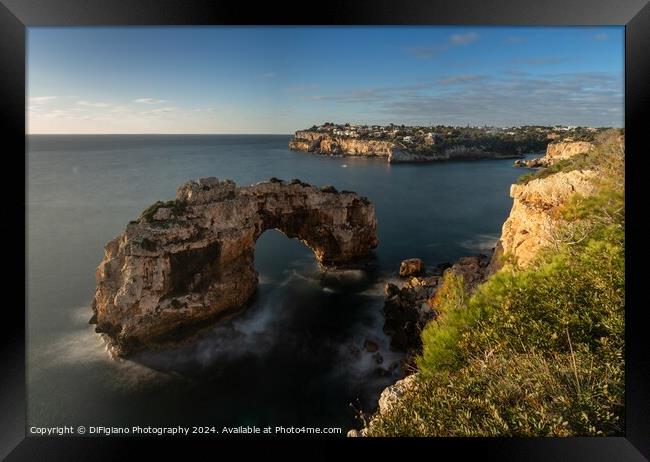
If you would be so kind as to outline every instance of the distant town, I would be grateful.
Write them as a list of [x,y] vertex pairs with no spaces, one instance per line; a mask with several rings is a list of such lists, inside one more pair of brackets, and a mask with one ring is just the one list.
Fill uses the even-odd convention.
[[507,138],[518,140],[531,138],[552,141],[591,141],[596,134],[606,128],[601,128],[557,125],[551,126],[524,126],[502,127],[480,126],[447,126],[443,125],[429,126],[411,126],[391,124],[387,125],[357,125],[348,123],[338,124],[328,122],[321,125],[314,125],[307,130],[340,137],[382,140],[397,142],[407,147],[433,145],[454,139],[465,139],[490,137]]
[[554,142],[592,141],[598,133],[607,129],[602,128],[571,126],[523,126],[507,127],[430,125],[432,126],[380,125],[357,125],[348,123],[338,124],[328,122],[321,125],[314,125],[307,129],[297,131],[288,146],[294,150],[328,155],[385,156],[390,163],[409,162],[423,162],[456,159],[518,158],[528,153],[537,153],[545,150],[548,144]]

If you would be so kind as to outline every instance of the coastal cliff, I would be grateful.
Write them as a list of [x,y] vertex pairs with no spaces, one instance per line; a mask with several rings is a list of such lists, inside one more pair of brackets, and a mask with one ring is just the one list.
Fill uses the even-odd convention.
[[289,144],[289,148],[293,150],[308,152],[313,152],[326,155],[342,155],[369,156],[390,157],[395,147],[391,141],[365,140],[333,136],[317,132],[307,131],[298,131]]
[[595,173],[589,170],[574,170],[567,172],[560,172],[545,178],[535,179],[525,184],[512,184],[510,191],[510,196],[513,200],[513,205],[509,215],[503,225],[499,245],[503,254],[512,256],[519,266],[525,267],[533,261],[542,249],[549,247],[557,237],[557,229],[562,225],[561,210],[575,194],[579,194],[585,197],[591,196],[595,192],[596,188],[594,183]]
[[527,160],[519,160],[515,161],[515,166],[532,168],[547,167],[554,165],[560,161],[569,159],[577,155],[586,154],[594,148],[594,144],[586,141],[568,141],[562,142],[551,143],[547,146],[545,154],[543,157]]
[[[385,332],[391,336],[391,346],[399,350],[406,351],[406,368],[415,366],[414,357],[422,352],[422,332],[428,322],[433,321],[446,310],[444,306],[452,296],[452,292],[460,287],[452,287],[461,280],[463,297],[469,297],[494,273],[503,265],[504,254],[519,267],[529,266],[541,251],[553,243],[558,229],[562,225],[561,210],[576,193],[586,197],[594,194],[596,188],[594,184],[594,172],[573,170],[530,181],[525,184],[511,184],[510,196],[513,200],[512,208],[502,227],[502,232],[491,258],[485,255],[462,257],[452,265],[444,265],[430,275],[419,275],[411,277],[400,287],[390,284],[386,286],[385,319]],[[383,390],[378,402],[378,415],[388,413],[393,405],[408,391],[417,386],[416,373],[408,376]]]
[[[621,435],[623,425],[624,362],[623,358],[624,294],[624,145],[620,130],[610,130],[589,146],[555,146],[548,157],[562,160],[522,179],[510,189],[513,204],[491,261],[487,266],[479,261],[460,270],[458,263],[437,277],[421,310],[426,311],[426,325],[416,331],[420,350],[412,364],[417,370],[381,392],[376,413],[363,418],[363,429],[350,431],[347,436],[542,436]],[[405,300],[414,295],[412,281],[400,288],[387,289],[387,303],[397,295]]]
[[377,243],[375,209],[367,199],[349,191],[338,191],[331,186],[318,188],[297,180],[286,182],[277,179],[239,188],[231,180],[219,181],[215,178],[205,178],[195,182],[191,181],[178,188],[175,200],[166,203],[158,202],[144,211],[138,219],[128,224],[124,233],[106,244],[104,258],[96,272],[97,287],[92,306],[96,332],[103,334],[113,355],[124,356],[145,348],[153,348],[191,333],[201,326],[237,313],[254,294],[259,280],[254,265],[254,249],[256,240],[266,229],[278,229],[290,238],[297,238],[312,249],[318,262],[324,266],[333,266],[368,257]]
[[455,131],[450,131],[447,139],[438,134],[410,127],[400,130],[384,128],[374,132],[367,129],[358,129],[352,126],[342,131],[329,125],[313,129],[297,131],[289,142],[289,148],[298,151],[335,156],[385,157],[389,163],[416,163],[449,160],[491,159],[517,158],[522,157],[522,153],[531,150],[537,150],[547,144],[533,137],[517,140],[506,138],[502,139],[491,135],[474,135],[464,137]]

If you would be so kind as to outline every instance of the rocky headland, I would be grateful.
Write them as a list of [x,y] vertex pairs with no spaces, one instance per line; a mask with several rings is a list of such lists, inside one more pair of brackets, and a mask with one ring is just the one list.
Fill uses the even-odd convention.
[[295,132],[294,138],[289,142],[289,148],[293,150],[333,156],[385,157],[388,163],[408,163],[431,162],[447,160],[490,159],[498,159],[519,158],[523,155],[521,151],[500,150],[483,145],[477,145],[473,143],[456,143],[445,146],[435,146],[426,143],[418,144],[408,143],[401,140],[381,140],[353,138],[314,131],[303,131]]
[[512,127],[508,129],[483,127],[426,127],[397,125],[377,126],[326,123],[309,129],[297,131],[289,143],[289,148],[298,151],[334,156],[384,157],[390,163],[419,162],[430,162],[448,160],[521,158],[524,153],[542,151],[555,135],[552,127]]
[[[417,271],[413,274],[407,272],[402,275],[405,279],[401,286],[388,283],[386,287],[385,314],[385,332],[391,336],[391,347],[407,352],[401,369],[403,378],[383,391],[378,401],[378,408],[375,417],[389,411],[407,391],[418,386],[416,367],[411,364],[414,357],[421,351],[422,343],[420,335],[425,325],[439,315],[436,307],[439,300],[436,296],[444,296],[445,274],[451,273],[462,276],[465,294],[470,297],[488,277],[508,263],[524,269],[531,264],[543,249],[558,238],[557,231],[565,223],[561,211],[575,193],[587,198],[595,193],[593,170],[579,170],[559,171],[549,176],[532,179],[525,183],[512,185],[510,191],[513,203],[510,213],[503,225],[501,236],[496,244],[491,257],[484,255],[460,258],[454,265],[445,264],[438,266],[427,274]],[[554,162],[587,152],[594,147],[589,143],[570,143],[552,144],[545,157],[544,168]],[[351,430],[347,436],[365,436],[368,431],[367,427],[360,430]],[[407,269],[415,266],[412,258],[404,262],[400,269]],[[372,426],[372,418],[367,425]]]
[[256,240],[268,229],[277,229],[289,237],[299,239],[311,249],[322,266],[331,267],[366,258],[377,245],[375,209],[368,199],[350,191],[338,191],[332,186],[318,188],[297,180],[287,182],[275,179],[250,186],[238,187],[231,180],[219,181],[215,178],[204,178],[197,182],[191,181],[178,188],[175,200],[155,203],[128,225],[123,233],[106,244],[104,257],[96,272],[96,292],[92,303],[93,315],[91,322],[96,324],[96,332],[103,334],[113,355],[125,356],[139,350],[161,346],[192,334],[201,327],[239,312],[255,292],[259,278],[254,266],[254,249]]
[[549,167],[559,162],[559,161],[568,159],[576,155],[588,153],[594,147],[593,143],[585,141],[566,141],[564,142],[550,143],[546,149],[545,155],[541,157],[527,160],[520,159],[515,161],[514,165],[518,167],[536,168]]

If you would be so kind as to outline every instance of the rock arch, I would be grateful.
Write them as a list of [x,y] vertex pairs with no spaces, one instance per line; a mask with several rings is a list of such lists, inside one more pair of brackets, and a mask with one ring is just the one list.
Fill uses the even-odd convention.
[[215,178],[205,178],[195,182],[191,181],[178,188],[175,201],[157,202],[143,212],[138,219],[129,223],[123,233],[106,244],[104,257],[96,272],[96,291],[92,304],[97,332],[103,333],[113,355],[125,356],[135,351],[160,345],[192,332],[198,327],[236,313],[254,294],[258,281],[258,275],[254,267],[254,249],[256,240],[266,229],[278,229],[290,238],[298,238],[312,250],[321,266],[333,266],[367,257],[377,244],[375,210],[367,199],[349,191],[338,192],[332,187],[317,188],[297,180],[286,182],[275,179],[250,186],[238,187],[231,180],[219,181]]

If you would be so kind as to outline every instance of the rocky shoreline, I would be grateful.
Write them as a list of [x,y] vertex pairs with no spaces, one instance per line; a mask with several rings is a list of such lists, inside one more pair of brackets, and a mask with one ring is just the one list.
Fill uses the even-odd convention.
[[520,159],[528,152],[536,152],[545,148],[552,133],[551,127],[520,128],[508,130],[492,128],[448,127],[430,127],[378,126],[338,125],[327,123],[320,126],[314,126],[309,129],[296,131],[288,146],[292,150],[330,156],[382,157],[390,164],[403,163],[421,163],[448,160],[512,159]]
[[524,157],[521,152],[499,152],[479,146],[460,144],[435,149],[431,147],[427,149],[418,148],[414,149],[397,141],[392,141],[365,139],[359,139],[332,135],[315,131],[297,131],[288,146],[291,150],[331,156],[360,157],[379,157],[386,158],[388,163],[420,163],[450,160],[508,159]]
[[593,143],[582,141],[566,141],[568,142],[550,143],[547,147],[544,156],[527,160],[516,160],[514,164],[516,167],[535,168],[540,168],[549,167],[556,164],[560,161],[568,159],[576,155],[585,154],[590,151],[594,147]]

